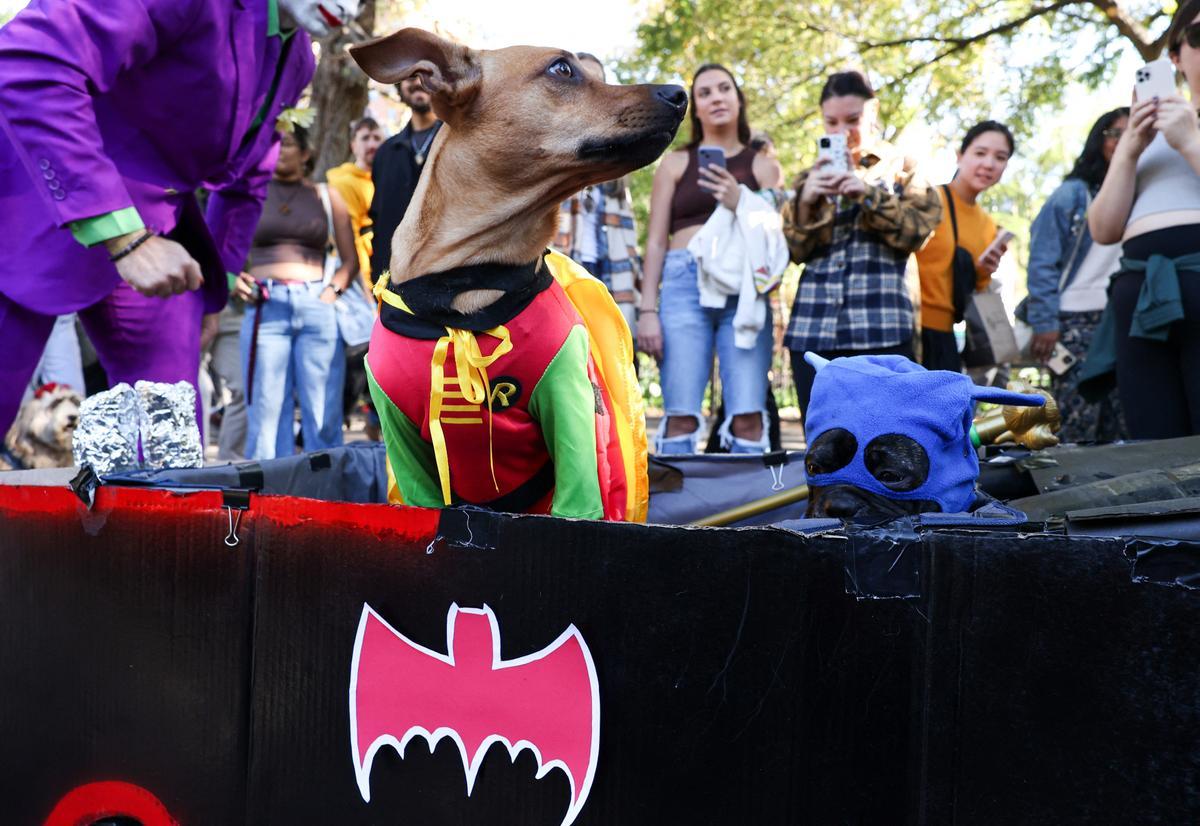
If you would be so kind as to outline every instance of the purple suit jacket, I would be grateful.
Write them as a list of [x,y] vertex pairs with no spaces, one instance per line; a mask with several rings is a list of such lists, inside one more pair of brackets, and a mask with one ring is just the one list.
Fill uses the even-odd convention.
[[[40,313],[59,314],[83,308],[109,295],[120,279],[103,246],[84,249],[66,227],[71,222],[134,206],[149,229],[176,235],[205,269],[206,313],[218,310],[225,301],[226,272],[243,268],[278,152],[275,119],[286,106],[293,106],[315,70],[310,39],[302,30],[291,37],[273,106],[252,136],[246,134],[268,94],[280,51],[278,38],[267,38],[267,0],[34,0],[0,31],[0,294]],[[211,189],[206,228],[193,195],[197,188]]]

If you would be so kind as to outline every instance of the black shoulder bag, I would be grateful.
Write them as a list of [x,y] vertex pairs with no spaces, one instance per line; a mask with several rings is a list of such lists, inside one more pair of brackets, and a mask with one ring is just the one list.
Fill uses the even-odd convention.
[[963,321],[965,309],[970,298],[974,293],[977,275],[974,258],[969,251],[959,245],[956,212],[951,191],[948,185],[942,185],[951,218],[954,242],[954,250],[952,258],[952,278],[954,319],[956,323]]

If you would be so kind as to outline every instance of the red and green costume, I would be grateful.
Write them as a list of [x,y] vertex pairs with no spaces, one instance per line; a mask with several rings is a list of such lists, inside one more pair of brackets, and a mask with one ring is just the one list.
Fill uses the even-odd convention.
[[[395,288],[376,287],[383,303],[366,361],[370,389],[380,416],[394,484],[392,500],[432,508],[462,502],[513,512],[547,513],[563,517],[644,521],[646,504],[646,447],[640,397],[632,367],[632,342],[620,313],[602,285],[563,255],[551,253],[527,268],[506,268],[515,286],[500,303],[472,317],[427,309],[447,305],[446,295],[422,295],[420,281],[438,291],[455,279],[439,272]],[[491,288],[485,266],[458,283]]]

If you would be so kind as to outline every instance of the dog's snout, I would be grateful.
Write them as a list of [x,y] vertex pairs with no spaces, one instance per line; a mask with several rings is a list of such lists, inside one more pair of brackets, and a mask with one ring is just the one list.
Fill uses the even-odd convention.
[[686,112],[688,101],[687,93],[681,86],[675,85],[662,85],[656,91],[656,97],[660,100],[673,108],[681,114]]

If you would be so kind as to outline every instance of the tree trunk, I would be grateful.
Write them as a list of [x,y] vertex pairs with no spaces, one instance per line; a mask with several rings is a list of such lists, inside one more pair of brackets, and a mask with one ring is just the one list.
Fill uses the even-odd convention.
[[[354,121],[363,116],[368,102],[368,79],[346,51],[346,47],[362,39],[361,35],[344,30],[320,42],[321,52],[312,85],[311,105],[317,111],[313,128],[315,168],[314,179],[321,180],[328,169],[349,160],[350,129]],[[355,19],[363,34],[369,36],[373,34],[375,24],[376,0],[363,0],[360,15]]]

